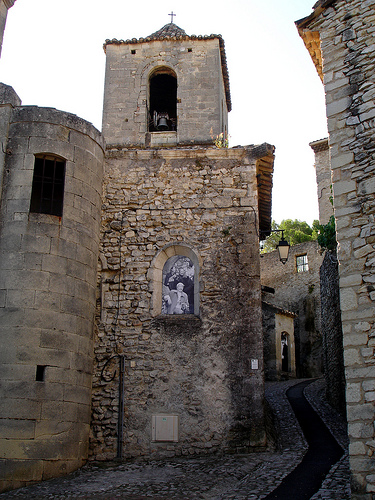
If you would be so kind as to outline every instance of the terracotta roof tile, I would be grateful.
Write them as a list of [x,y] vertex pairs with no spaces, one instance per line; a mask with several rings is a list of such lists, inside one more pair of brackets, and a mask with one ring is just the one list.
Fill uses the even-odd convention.
[[173,23],[169,23],[164,26],[160,29],[154,33],[148,36],[147,38],[151,38],[152,40],[161,39],[165,37],[172,37],[183,36],[181,37],[187,36],[186,32],[175,24]]

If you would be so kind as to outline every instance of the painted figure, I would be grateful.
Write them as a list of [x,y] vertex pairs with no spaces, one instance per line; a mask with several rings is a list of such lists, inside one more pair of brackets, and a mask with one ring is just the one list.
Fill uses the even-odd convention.
[[184,287],[183,283],[179,282],[176,287],[176,290],[171,290],[168,294],[163,297],[167,305],[167,314],[189,314],[189,303],[187,294],[183,291]]

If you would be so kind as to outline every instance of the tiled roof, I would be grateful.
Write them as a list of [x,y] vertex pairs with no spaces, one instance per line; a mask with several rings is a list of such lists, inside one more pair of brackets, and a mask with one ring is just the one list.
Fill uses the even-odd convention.
[[224,41],[221,35],[214,34],[208,35],[187,35],[185,31],[173,23],[169,23],[154,33],[144,38],[135,39],[135,38],[125,40],[107,39],[104,44],[104,51],[106,51],[106,46],[112,44],[116,45],[129,44],[136,44],[153,41],[162,40],[201,40],[218,39],[219,41],[221,60],[222,71],[225,88],[226,99],[228,110],[230,112],[232,108],[229,81],[229,77],[225,50]]
[[259,228],[260,232],[269,236],[271,229],[272,197],[273,176],[274,162],[275,147],[266,143],[252,147],[252,157],[256,159],[256,173],[258,192],[258,202]]
[[292,317],[298,317],[298,314],[295,313],[291,311],[287,310],[275,305],[263,300],[262,301],[262,306],[266,306],[274,310],[274,312],[287,316]]
[[329,149],[329,139],[327,138],[322,138],[324,139],[317,140],[310,143],[309,144],[309,145],[313,150],[316,154],[316,152],[324,151]]
[[175,24],[173,23],[169,23],[164,26],[160,29],[154,33],[148,36],[147,38],[151,38],[153,40],[163,39],[165,37],[174,37],[183,36],[183,37],[187,36],[186,32]]

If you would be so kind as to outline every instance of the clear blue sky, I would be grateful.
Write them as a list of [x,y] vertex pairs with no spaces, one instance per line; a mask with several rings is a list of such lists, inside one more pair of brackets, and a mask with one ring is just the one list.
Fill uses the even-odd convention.
[[102,46],[105,39],[124,39],[145,37],[171,21],[168,15],[172,10],[177,14],[173,21],[190,35],[221,34],[225,41],[233,109],[229,116],[230,146],[266,143],[276,145],[273,199],[273,218],[278,222],[286,218],[306,220],[310,225],[318,216],[314,158],[308,142],[327,137],[323,86],[294,25],[295,21],[310,14],[315,0],[271,0],[191,1],[166,0],[134,2],[118,0],[17,0],[9,12],[0,66],[1,81],[13,87],[25,105],[49,106],[74,113],[91,122],[100,130],[101,122],[105,58]]

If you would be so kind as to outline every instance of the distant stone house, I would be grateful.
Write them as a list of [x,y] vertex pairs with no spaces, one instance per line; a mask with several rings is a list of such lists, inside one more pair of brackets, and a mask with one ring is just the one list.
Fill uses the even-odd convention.
[[259,231],[270,231],[271,199],[274,147],[268,144],[230,149],[214,146],[211,135],[225,137],[231,104],[224,43],[220,35],[192,37],[171,22],[153,35],[137,40],[106,40],[105,49],[107,58],[102,135],[87,121],[54,109],[23,105],[11,86],[0,85],[1,180],[0,223],[0,313],[2,389],[0,415],[0,488],[4,490],[60,475],[80,467],[86,460],[137,457],[159,457],[259,449],[265,446],[263,354],[259,244]]
[[350,443],[350,463],[353,479],[353,498],[373,498],[375,491],[374,456],[375,448],[375,362],[374,351],[375,345],[374,304],[375,231],[374,218],[375,209],[374,144],[375,110],[374,101],[375,89],[374,50],[375,0],[320,0],[315,5],[311,15],[296,22],[298,30],[311,56],[324,86],[326,98],[334,209],[337,230],[340,292],[341,318],[343,327],[347,414]]
[[289,258],[285,265],[280,264],[277,251],[261,254],[261,280],[262,286],[274,289],[274,293],[263,292],[263,299],[270,304],[295,314],[294,323],[295,355],[296,373],[298,377],[316,377],[322,375],[323,365],[322,337],[321,332],[320,287],[319,271],[323,258],[319,250],[319,246],[316,240],[292,246],[289,253]]

